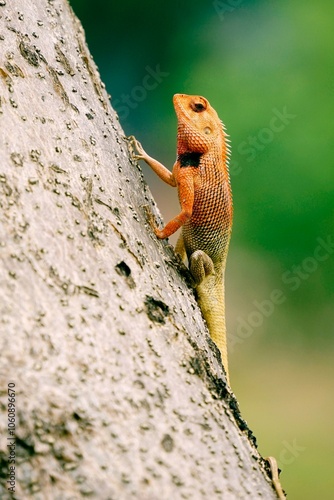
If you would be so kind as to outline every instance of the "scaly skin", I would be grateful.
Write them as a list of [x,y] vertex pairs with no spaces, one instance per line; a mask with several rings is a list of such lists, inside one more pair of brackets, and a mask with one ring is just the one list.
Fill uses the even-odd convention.
[[207,324],[212,339],[220,350],[224,367],[229,381],[227,353],[224,296],[224,278],[227,254],[232,226],[232,198],[228,170],[228,162],[229,150],[225,130],[216,112],[205,98],[198,96],[190,96],[183,94],[175,94],[173,101],[178,121],[177,150],[177,159],[171,172],[160,163],[149,156],[135,138],[131,137],[132,143],[139,153],[134,157],[144,160],[157,174],[166,183],[177,188],[182,211],[162,229],[154,228],[157,238],[167,238],[182,227],[182,232],[176,246],[176,251],[180,253],[184,260],[187,255],[190,271],[196,284],[197,300]]

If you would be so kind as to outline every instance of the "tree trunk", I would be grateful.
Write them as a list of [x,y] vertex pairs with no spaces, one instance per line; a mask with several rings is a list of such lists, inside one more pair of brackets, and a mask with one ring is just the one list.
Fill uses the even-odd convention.
[[0,314],[1,336],[1,498],[23,499],[68,499],[79,498],[156,500],[176,498],[207,499],[277,498],[255,446],[255,440],[240,415],[235,398],[226,386],[224,374],[192,293],[179,271],[174,253],[166,243],[157,241],[146,221],[145,205],[158,216],[150,193],[136,164],[130,159],[127,143],[86,45],[82,28],[65,0],[27,0],[19,2],[0,0],[0,221],[1,291]]

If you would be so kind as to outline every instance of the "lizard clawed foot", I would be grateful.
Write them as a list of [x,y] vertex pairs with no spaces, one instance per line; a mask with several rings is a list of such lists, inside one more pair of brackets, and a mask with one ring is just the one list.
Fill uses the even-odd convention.
[[147,221],[150,225],[156,236],[161,239],[160,233],[161,235],[161,231],[160,229],[156,227],[154,216],[149,206],[148,205],[144,205],[143,207]]
[[148,157],[147,153],[146,153],[141,144],[134,136],[131,136],[127,137],[127,139],[130,143],[134,151],[137,150],[138,153],[137,154],[133,152],[132,155],[133,158],[137,160],[146,160]]
[[215,273],[214,269],[214,265],[212,259],[204,252],[200,250],[196,250],[190,257],[189,262],[189,268],[192,275],[197,285],[199,285],[208,275],[212,275]]

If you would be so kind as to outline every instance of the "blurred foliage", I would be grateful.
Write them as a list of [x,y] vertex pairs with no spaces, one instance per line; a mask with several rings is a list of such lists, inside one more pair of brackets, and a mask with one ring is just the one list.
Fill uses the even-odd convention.
[[[334,230],[333,194],[334,188],[333,146],[334,142],[333,112],[334,98],[334,38],[333,33],[334,3],[330,0],[282,0],[278,3],[271,0],[216,0],[212,2],[172,1],[165,5],[151,0],[144,2],[106,2],[102,0],[70,0],[85,29],[88,44],[105,82],[126,133],[136,135],[150,154],[171,168],[175,160],[176,121],[172,105],[172,95],[177,92],[205,95],[223,120],[232,139],[231,173],[235,211],[234,229],[228,265],[227,287],[228,291],[229,331],[236,331],[241,318],[246,321],[254,310],[254,301],[267,301],[274,289],[281,290],[285,298],[254,330],[256,334],[242,341],[232,353],[232,380],[234,371],[258,370],[262,360],[277,350],[291,362],[287,371],[291,375],[294,357],[298,356],[298,367],[302,370],[301,353],[305,352],[305,369],[314,374],[326,370],[322,360],[310,367],[310,351],[327,350],[333,354],[334,312]],[[148,181],[166,221],[178,211],[177,194],[164,185],[143,166]],[[312,499],[321,490],[321,499],[330,498],[323,481],[321,489],[306,482],[312,470],[299,468],[297,461],[298,485],[289,478],[291,498]],[[251,397],[247,400],[245,380],[240,373],[235,385],[251,407]],[[319,238],[327,242],[318,258]],[[257,422],[262,418],[258,415],[253,426],[259,435]],[[300,403],[296,411],[309,411]],[[319,478],[325,469],[318,466]],[[269,376],[265,386],[271,391]]]

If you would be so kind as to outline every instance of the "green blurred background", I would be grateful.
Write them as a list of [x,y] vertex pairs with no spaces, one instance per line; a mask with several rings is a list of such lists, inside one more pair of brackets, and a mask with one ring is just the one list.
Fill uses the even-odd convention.
[[[227,308],[232,386],[239,400],[242,412],[257,437],[260,451],[264,456],[275,455],[282,469],[281,480],[290,500],[334,499],[333,389],[334,271],[333,193],[334,189],[333,148],[334,72],[334,5],[332,1],[290,0],[272,1],[220,0],[211,2],[171,1],[165,4],[154,1],[107,2],[103,0],[70,0],[85,29],[89,47],[98,66],[126,134],[135,134],[150,154],[171,168],[175,160],[176,122],[172,105],[172,95],[177,92],[202,95],[207,97],[225,124],[232,141],[231,177],[235,210],[234,227],[228,262],[227,281]],[[178,212],[177,192],[162,184],[143,164],[145,175],[166,221]]]

